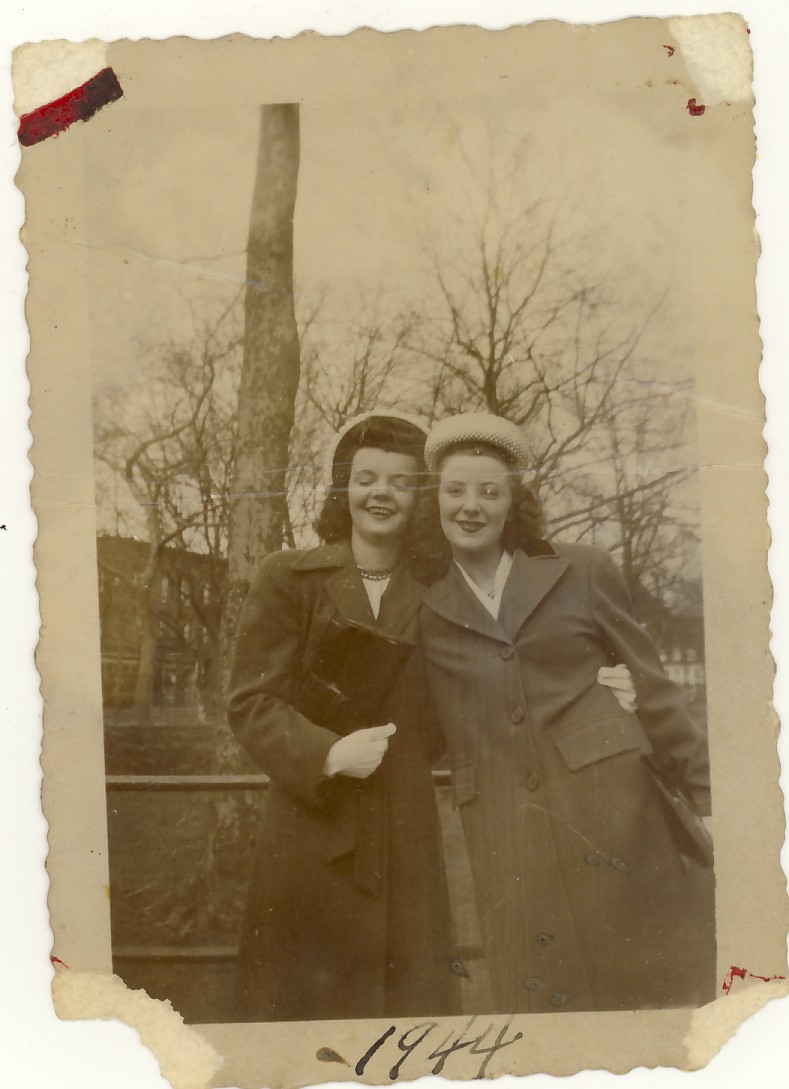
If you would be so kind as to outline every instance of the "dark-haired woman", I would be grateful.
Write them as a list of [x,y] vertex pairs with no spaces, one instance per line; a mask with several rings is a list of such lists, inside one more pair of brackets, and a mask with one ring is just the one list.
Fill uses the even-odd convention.
[[[683,854],[665,802],[644,756],[649,755],[683,781],[703,812],[709,813],[709,778],[705,738],[688,717],[679,690],[666,678],[653,644],[633,616],[624,582],[606,551],[580,545],[551,545],[539,537],[536,505],[521,484],[529,452],[517,426],[487,414],[467,414],[437,423],[428,439],[425,458],[437,484],[439,524],[449,550],[447,573],[429,589],[421,614],[421,642],[436,707],[450,752],[455,795],[464,826],[496,1011],[537,1012],[650,1008],[701,1004],[715,997],[714,889],[712,871]],[[638,715],[626,712],[596,680],[600,668],[619,662],[628,665],[637,691]]]
[[326,544],[310,550],[287,550],[267,557],[253,581],[241,618],[230,685],[229,720],[239,742],[270,779],[251,883],[240,950],[241,987],[238,1020],[253,1021],[370,1018],[453,1013],[454,1005],[450,916],[431,768],[434,723],[425,712],[425,689],[417,656],[410,660],[391,691],[382,720],[365,728],[336,732],[314,722],[300,706],[300,695],[333,617],[373,625],[389,635],[416,641],[417,612],[425,590],[409,573],[410,531],[426,432],[418,423],[395,412],[379,411],[354,420],[340,433],[331,458],[331,488],[316,529]]

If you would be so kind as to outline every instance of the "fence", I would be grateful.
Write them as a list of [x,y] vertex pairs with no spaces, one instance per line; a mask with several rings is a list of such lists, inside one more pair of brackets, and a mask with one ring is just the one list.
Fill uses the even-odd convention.
[[[132,987],[145,989],[152,997],[169,999],[189,1023],[230,1021],[237,946],[225,940],[207,944],[139,942],[133,944],[113,941],[113,969]],[[480,945],[469,870],[459,819],[449,799],[450,771],[437,769],[433,774],[441,816],[456,941],[455,948],[469,975],[462,981],[464,1005],[478,1004],[487,987],[487,974]],[[105,776],[109,814],[118,814],[116,806],[123,796],[135,795],[161,799],[174,795],[218,794],[265,793],[269,779],[263,774],[208,775],[204,774],[125,775],[111,774]],[[111,872],[116,875],[134,866],[133,853],[159,851],[165,864],[171,830],[164,828],[152,848],[150,839],[135,846],[122,838],[110,855]],[[115,904],[113,926],[115,933],[115,911],[122,906]],[[177,843],[170,855],[179,849]]]

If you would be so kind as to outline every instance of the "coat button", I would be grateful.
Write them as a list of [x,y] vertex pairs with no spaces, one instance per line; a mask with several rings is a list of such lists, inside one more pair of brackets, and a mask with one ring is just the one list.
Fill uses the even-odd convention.
[[546,982],[536,977],[529,977],[524,982],[525,987],[530,990],[535,991],[547,989],[548,985]]
[[568,1002],[570,995],[565,992],[555,992],[551,998],[551,1004],[556,1007],[563,1007]]
[[526,779],[526,785],[528,790],[533,791],[538,791],[540,784],[540,780],[538,775],[534,773],[530,773]]
[[513,723],[518,724],[522,723],[525,717],[525,713],[523,708],[517,705],[513,710],[511,714],[511,719]]
[[587,864],[598,867],[608,867],[609,864],[607,859],[599,853],[591,852],[584,857]]
[[451,972],[467,979],[472,979],[464,964],[459,958],[453,958],[449,963],[449,967]]
[[501,658],[506,661],[510,660],[514,655],[514,648],[511,646],[504,646],[501,651]]

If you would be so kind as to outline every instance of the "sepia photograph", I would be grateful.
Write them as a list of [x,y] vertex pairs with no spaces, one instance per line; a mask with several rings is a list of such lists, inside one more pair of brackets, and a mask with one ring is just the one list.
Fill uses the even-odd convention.
[[[20,179],[30,196],[29,248],[46,192],[66,190],[74,216],[58,227],[69,253],[41,274],[32,260],[33,455],[56,463],[58,441],[81,466],[79,542],[67,591],[89,638],[73,640],[85,672],[42,664],[43,688],[84,676],[85,823],[100,855],[88,864],[97,924],[92,965],[225,1041],[246,1026],[289,1026],[293,1042],[309,1022],[358,1022],[358,1052],[318,1048],[306,1072],[272,1075],[268,1084],[297,1085],[328,1078],[480,1077],[539,1069],[513,1057],[533,1022],[555,1042],[555,1015],[591,1015],[618,1034],[616,1015],[653,1012],[682,1052],[697,1012],[731,991],[738,940],[780,960],[749,964],[738,979],[784,978],[786,905],[779,864],[760,852],[751,881],[765,908],[743,927],[742,853],[732,789],[778,767],[765,697],[771,674],[765,619],[742,606],[767,583],[751,174],[755,147],[746,27],[738,16],[723,17],[748,93],[703,103],[681,20],[635,19],[593,28],[546,21],[497,35],[469,27],[393,36],[364,31],[343,39],[117,42],[104,48],[101,86],[114,88],[105,105],[52,139],[32,133]],[[81,356],[68,400],[36,412],[36,326],[52,274]],[[51,841],[53,924],[69,920],[72,873],[58,885],[57,816]],[[773,837],[782,822],[777,784],[747,812]],[[732,669],[750,655],[758,664],[744,682]],[[750,704],[755,728],[744,737],[737,716]],[[750,587],[732,577],[742,563],[753,564]],[[45,523],[40,557],[58,545]],[[756,472],[724,475],[724,458]],[[207,91],[232,70],[219,101]]]
[[[162,220],[195,255],[185,271],[140,269],[152,306],[132,287],[124,355],[103,363],[94,390],[98,566],[114,964],[121,977],[207,1021],[339,1019],[437,1013],[620,1009],[700,1004],[715,996],[713,872],[701,813],[709,814],[698,494],[690,373],[682,360],[682,285],[671,281],[681,229],[638,192],[612,196],[593,157],[588,113],[561,108],[567,131],[535,122],[504,90],[495,102],[396,115],[377,127],[378,103],[314,112],[295,104],[261,104],[238,183],[252,189],[248,236],[222,237],[228,218],[183,217],[166,200],[141,212],[152,234]],[[146,175],[178,168],[182,199],[197,204],[231,196],[224,154],[216,190],[183,182],[216,139],[205,122],[145,160]],[[334,219],[323,269],[294,268],[293,237]],[[92,208],[96,232],[130,230],[115,212],[137,185],[103,186],[114,222]],[[401,203],[382,208],[374,177],[396,172]],[[630,216],[650,219],[637,250],[620,206],[624,196]],[[298,220],[302,144],[307,198],[310,219]],[[113,251],[96,261],[102,281],[119,272]],[[677,177],[672,155],[652,192]],[[362,267],[353,259],[365,240],[376,240]],[[607,141],[596,158],[622,164]]]

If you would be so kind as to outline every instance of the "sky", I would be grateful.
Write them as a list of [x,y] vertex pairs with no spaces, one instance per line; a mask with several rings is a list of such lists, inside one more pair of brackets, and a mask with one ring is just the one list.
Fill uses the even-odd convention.
[[[579,34],[576,28],[538,24],[513,49],[494,33],[462,56],[479,58],[478,70],[462,70],[452,49],[430,54],[425,35],[411,35],[393,57],[375,35],[369,62],[378,75],[374,94],[355,70],[320,79],[319,57],[292,74],[293,91],[301,89],[301,155],[293,248],[299,305],[328,287],[337,321],[345,320],[363,291],[381,291],[394,302],[429,301],[434,287],[425,277],[426,252],[448,261],[462,259],[464,231],[479,221],[488,183],[505,210],[539,198],[558,218],[567,261],[592,262],[611,286],[622,315],[637,315],[659,295],[664,301],[643,346],[656,380],[692,375],[691,355],[714,351],[715,277],[739,245],[728,227],[748,209],[741,203],[750,135],[747,105],[734,103],[692,118],[686,107],[690,88],[681,55],[665,48],[665,24],[648,21],[637,33],[625,23]],[[111,46],[109,57],[125,87],[124,99],[84,128],[84,198],[72,238],[85,252],[90,302],[94,383],[132,384],[143,346],[185,335],[242,286],[261,93],[241,63],[236,77],[243,94],[190,96],[177,83],[178,65],[163,42]],[[157,99],[139,90],[146,62],[167,91]]]
[[[341,357],[349,323],[364,314],[363,299],[380,298],[384,309],[438,306],[431,259],[460,271],[491,192],[505,218],[537,200],[546,218],[555,215],[564,264],[605,283],[616,321],[637,326],[657,306],[638,348],[642,381],[666,389],[714,372],[717,358],[729,349],[718,309],[731,291],[728,272],[753,243],[750,174],[753,139],[750,103],[721,104],[693,117],[686,106],[694,90],[682,59],[660,21],[634,20],[591,29],[543,22],[509,36],[459,29],[436,46],[430,32],[389,38],[366,32],[366,53],[344,38],[327,54],[325,41],[308,38],[269,51],[277,97],[300,101],[300,164],[293,234],[297,316],[305,314],[316,295],[327,292],[321,318]],[[76,204],[70,237],[83,254],[93,390],[109,385],[133,396],[143,354],[164,342],[189,339],[243,291],[246,240],[256,160],[260,105],[273,96],[252,42],[196,43],[117,43],[106,54],[124,88],[124,97],[81,129],[82,200]],[[677,395],[714,405],[716,392],[696,386]],[[678,498],[694,508],[692,489]],[[695,443],[683,455],[695,462]]]

